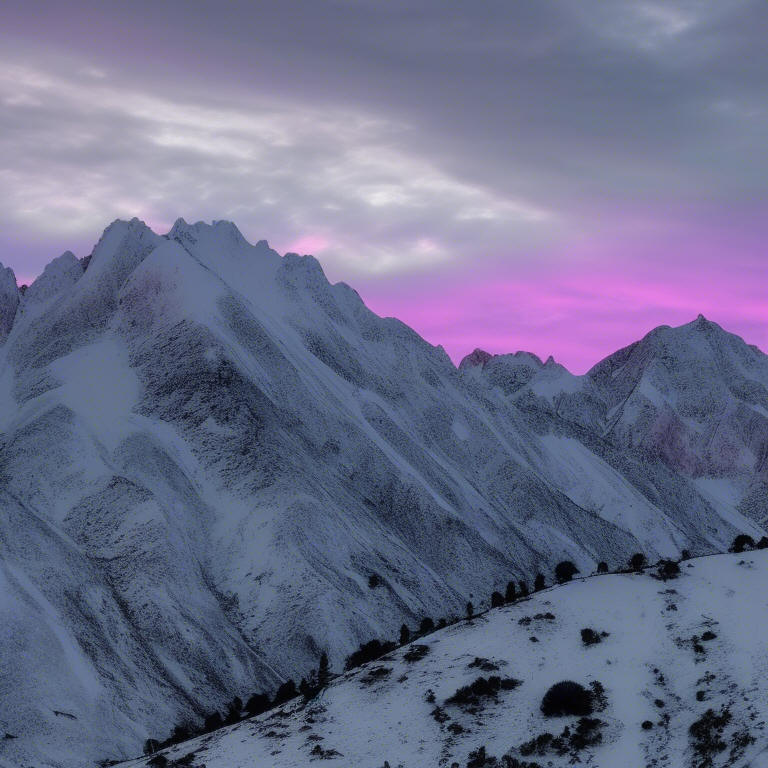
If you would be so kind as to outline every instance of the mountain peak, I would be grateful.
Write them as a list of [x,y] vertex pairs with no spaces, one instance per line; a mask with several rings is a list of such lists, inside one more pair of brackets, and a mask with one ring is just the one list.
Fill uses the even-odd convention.
[[465,356],[459,363],[459,369],[462,370],[478,366],[483,367],[494,356],[481,348],[476,348],[473,352]]

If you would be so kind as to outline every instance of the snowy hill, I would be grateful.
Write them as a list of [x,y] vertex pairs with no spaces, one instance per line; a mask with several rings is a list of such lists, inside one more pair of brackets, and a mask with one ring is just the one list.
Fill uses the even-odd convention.
[[[569,766],[575,763],[602,768],[621,766],[754,766],[768,766],[768,646],[768,607],[763,596],[768,573],[768,551],[716,556],[681,563],[681,576],[664,582],[653,578],[654,568],[640,574],[596,576],[553,588],[427,636],[341,677],[310,702],[298,699],[282,708],[163,751],[170,764],[212,768],[297,768],[318,763],[363,768],[434,766]],[[544,716],[540,705],[548,688],[561,681],[575,681],[595,696],[588,715]],[[457,691],[481,678],[494,678],[517,681],[492,694],[452,702]],[[147,765],[146,758],[120,766],[130,768]]]
[[146,737],[217,707],[259,685],[273,691],[282,680],[302,677],[325,649],[337,670],[353,648],[374,637],[395,637],[401,624],[429,616],[461,615],[468,598],[481,605],[510,579],[531,581],[539,570],[550,579],[554,563],[568,558],[588,573],[603,559],[613,568],[639,550],[652,558],[723,551],[741,530],[759,538],[765,526],[768,363],[760,352],[704,320],[679,329],[659,329],[581,377],[526,353],[494,357],[479,352],[459,367],[398,320],[374,316],[347,284],[330,285],[314,257],[277,254],[263,241],[251,246],[232,223],[178,223],[163,237],[135,220],[111,224],[87,259],[64,253],[21,295],[9,270],[0,270],[0,624],[3,628],[0,676],[0,728],[18,738],[0,741],[0,761],[64,767],[133,754]]

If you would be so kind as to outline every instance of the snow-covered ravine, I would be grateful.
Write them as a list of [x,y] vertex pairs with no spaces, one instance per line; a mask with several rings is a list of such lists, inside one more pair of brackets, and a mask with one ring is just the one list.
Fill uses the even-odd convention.
[[[433,633],[339,678],[308,703],[298,700],[265,714],[170,748],[154,762],[213,768],[295,768],[316,763],[359,768],[450,766],[566,766],[575,763],[602,768],[653,766],[676,768],[701,765],[762,768],[768,764],[768,593],[768,550],[700,558],[681,563],[681,576],[665,582],[652,578],[653,568],[641,574],[611,574],[576,580]],[[541,734],[577,733],[578,716],[544,717],[539,707],[547,688],[561,680],[603,685],[606,702],[591,715],[596,718],[581,750],[573,735],[553,742],[539,738],[539,748],[519,748]],[[481,700],[474,708],[445,702],[458,690],[478,678],[495,676],[523,681],[516,687]],[[585,627],[606,634],[599,643],[586,646],[580,634]],[[409,662],[406,658],[416,645],[427,646],[422,658]],[[148,757],[120,765],[129,768],[147,765]]]

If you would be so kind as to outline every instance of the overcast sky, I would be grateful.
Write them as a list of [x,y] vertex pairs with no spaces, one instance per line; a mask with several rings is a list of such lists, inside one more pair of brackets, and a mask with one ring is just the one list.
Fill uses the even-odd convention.
[[60,2],[3,0],[0,6],[0,260],[26,282],[66,248],[86,256],[110,220],[138,216],[161,233],[176,219],[233,219],[252,242],[265,237],[276,250],[316,254],[332,281],[345,280],[380,314],[398,316],[457,360],[477,346],[496,353],[524,349],[556,358],[577,373],[659,324],[681,324],[701,313],[768,350],[768,5],[765,0],[626,0],[506,0],[502,2],[358,0]]

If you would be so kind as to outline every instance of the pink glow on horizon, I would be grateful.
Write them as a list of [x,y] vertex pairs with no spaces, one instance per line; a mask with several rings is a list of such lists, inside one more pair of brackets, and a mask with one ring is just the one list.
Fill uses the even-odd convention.
[[[759,262],[735,266],[738,259],[730,255],[712,259],[700,257],[709,250],[704,247],[688,251],[697,255],[688,259],[679,253],[665,263],[602,261],[585,264],[580,258],[570,269],[552,263],[536,268],[505,267],[483,273],[441,275],[360,286],[363,299],[378,314],[398,317],[434,344],[443,346],[456,364],[477,346],[496,354],[523,350],[533,352],[545,360],[550,354],[574,373],[582,374],[606,356],[639,339],[659,325],[677,326],[693,321],[699,313],[762,349],[768,351],[768,303],[765,287],[768,282],[768,266],[763,270]],[[726,257],[733,268],[723,268]]]
[[322,235],[318,234],[310,234],[301,237],[291,243],[286,250],[289,252],[293,252],[301,254],[308,254],[317,255],[329,247],[330,241]]

